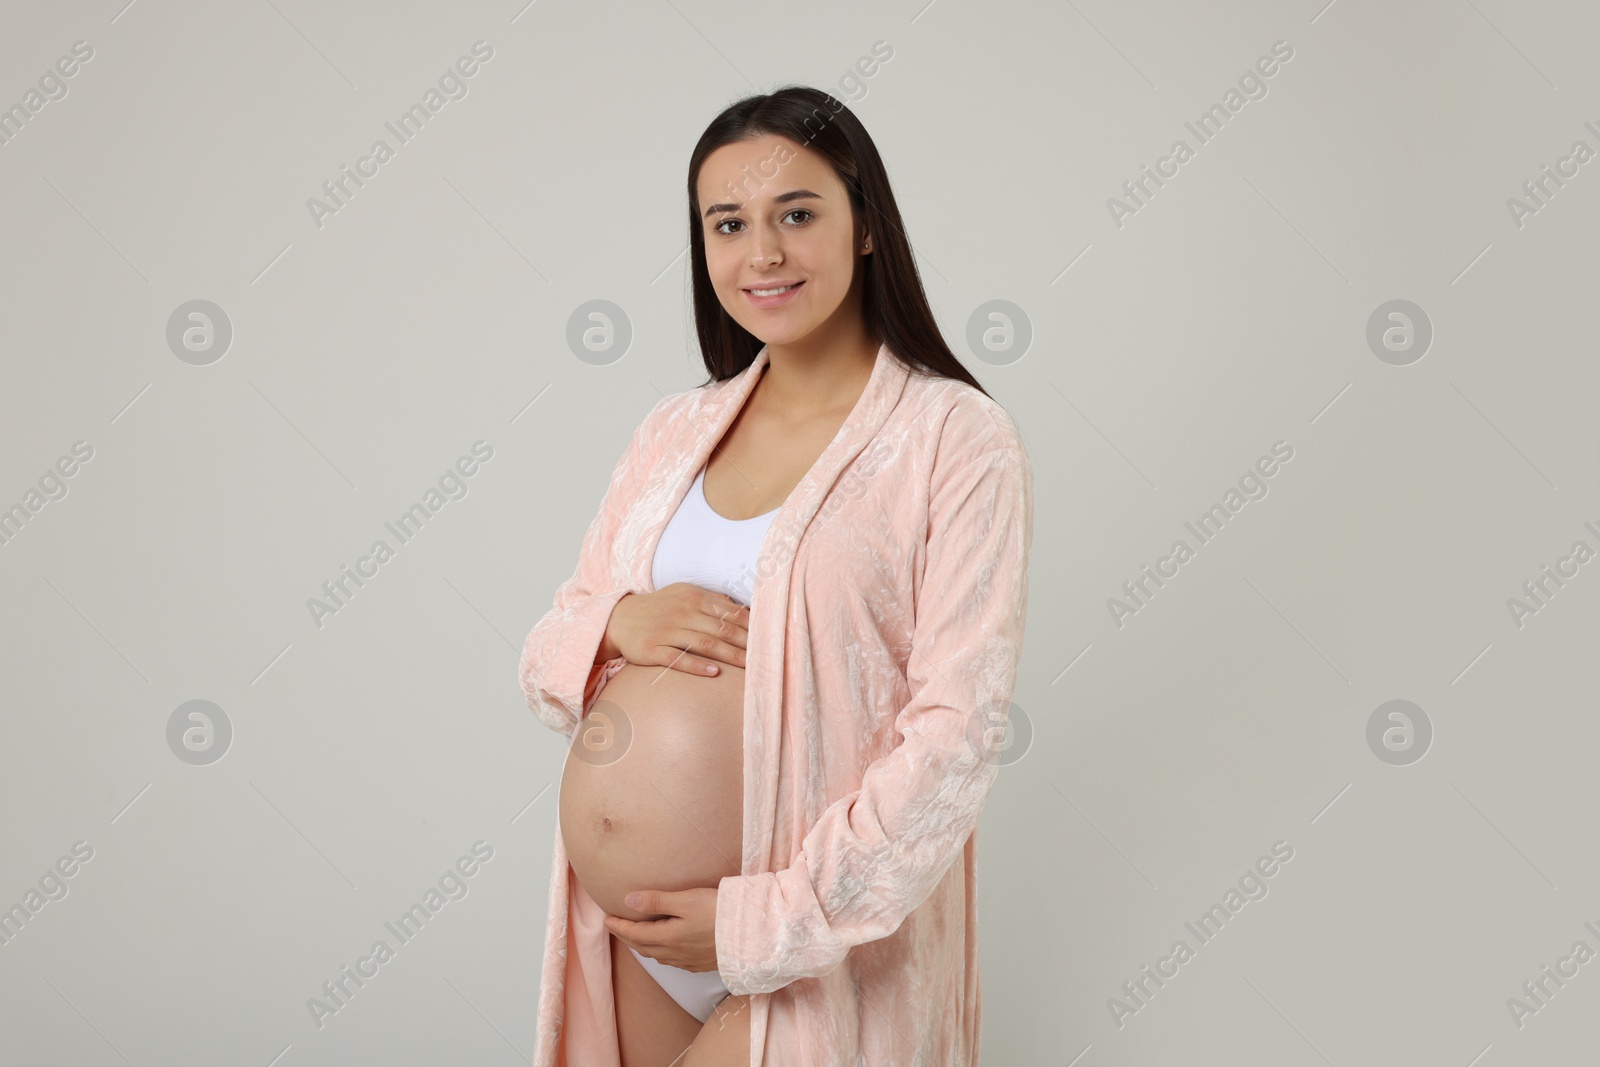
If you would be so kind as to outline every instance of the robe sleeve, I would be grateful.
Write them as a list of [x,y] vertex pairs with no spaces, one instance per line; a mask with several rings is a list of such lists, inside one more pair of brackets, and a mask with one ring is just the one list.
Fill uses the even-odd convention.
[[616,465],[604,498],[582,541],[575,573],[556,589],[553,607],[537,622],[525,640],[519,663],[520,685],[530,708],[543,724],[569,737],[588,709],[603,678],[616,673],[626,661],[621,657],[594,663],[612,611],[623,596],[643,590],[630,588],[613,558],[613,547],[618,531],[642,489],[660,448],[656,439],[675,394],[661,399],[636,429],[628,447]]
[[715,925],[718,971],[734,994],[768,993],[800,978],[825,976],[838,966],[852,947],[888,936],[928,897],[946,871],[961,855],[996,776],[1024,630],[1032,527],[1031,466],[1019,439],[984,452],[941,443],[932,478],[924,575],[917,599],[906,677],[912,697],[895,719],[902,743],[866,768],[859,788],[830,804],[807,832],[798,856],[782,871],[724,877],[719,881]]

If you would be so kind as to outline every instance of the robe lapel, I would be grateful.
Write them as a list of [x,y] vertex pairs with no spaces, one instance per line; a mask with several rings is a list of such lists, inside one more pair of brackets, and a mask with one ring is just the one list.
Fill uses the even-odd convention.
[[[910,371],[881,344],[868,383],[838,432],[775,515],[762,542],[753,592],[746,662],[744,724],[744,802],[742,875],[775,870],[771,849],[774,834],[782,736],[786,624],[793,562],[804,532],[847,465],[875,438],[901,397]],[[763,345],[749,367],[731,379],[691,417],[685,412],[679,425],[684,445],[669,463],[655,486],[641,501],[641,551],[634,554],[636,585],[655,592],[650,572],[656,546],[670,518],[748,398],[769,356]]]
[[714,445],[720,442],[751,393],[767,360],[767,348],[763,345],[749,367],[729,379],[710,388],[711,395],[696,408],[693,393],[682,397],[668,429],[670,445],[678,445],[664,463],[661,477],[644,491],[639,502],[639,528],[643,531],[638,548],[631,556],[635,584],[648,592],[656,592],[651,571],[654,555],[667,524],[685,497],[698,471],[707,463]]

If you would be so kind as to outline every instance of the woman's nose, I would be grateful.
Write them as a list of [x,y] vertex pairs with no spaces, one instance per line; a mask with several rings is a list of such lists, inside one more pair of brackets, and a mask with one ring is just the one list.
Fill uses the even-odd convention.
[[782,261],[781,243],[776,236],[763,234],[759,232],[755,235],[751,255],[751,264],[758,267],[777,263]]

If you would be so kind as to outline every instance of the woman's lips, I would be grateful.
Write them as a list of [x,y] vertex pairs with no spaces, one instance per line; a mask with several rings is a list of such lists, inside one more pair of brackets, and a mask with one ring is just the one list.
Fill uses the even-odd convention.
[[774,295],[760,296],[749,289],[743,290],[753,305],[763,309],[776,308],[785,304],[795,297],[805,283],[802,281],[782,292]]

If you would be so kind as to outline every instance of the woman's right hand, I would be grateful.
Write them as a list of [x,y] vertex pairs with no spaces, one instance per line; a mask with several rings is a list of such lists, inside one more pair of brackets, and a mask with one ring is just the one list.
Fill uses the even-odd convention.
[[677,582],[650,594],[628,594],[619,600],[609,618],[596,663],[620,656],[633,664],[662,666],[702,676],[721,672],[717,661],[744,669],[750,609],[731,598],[685,582]]

